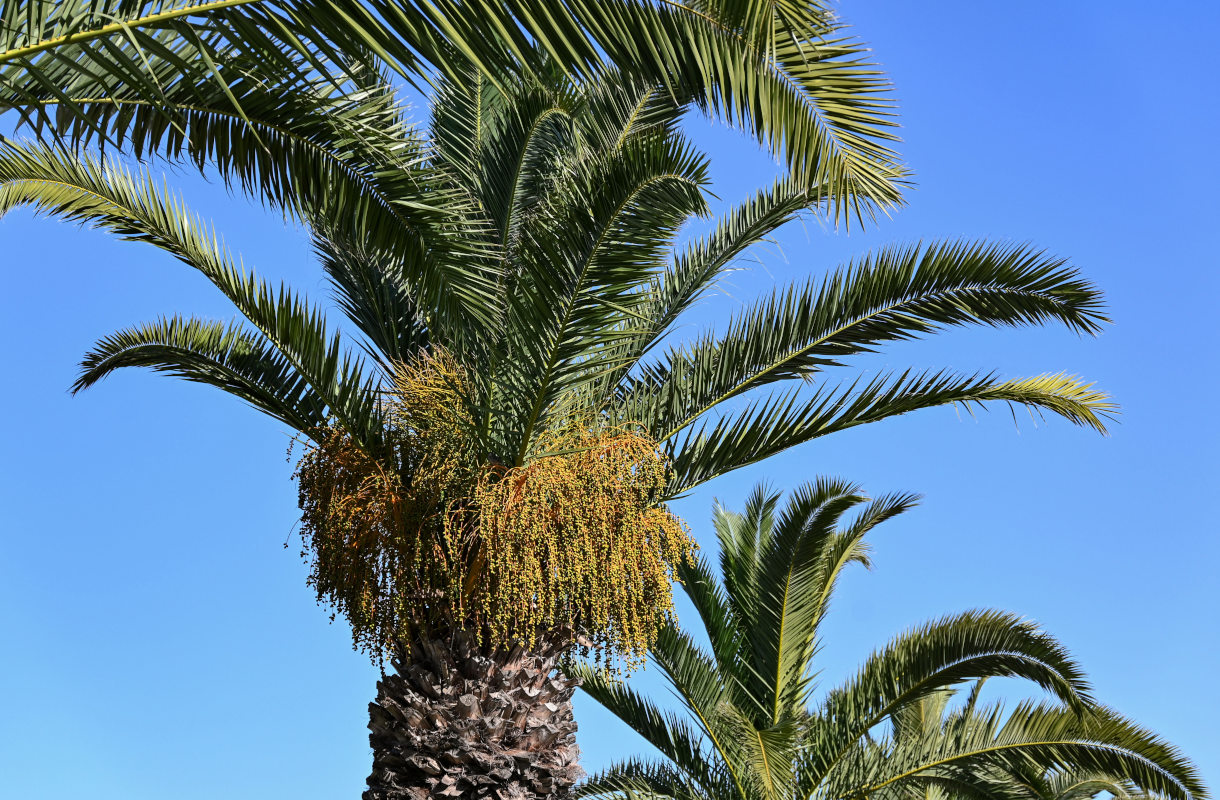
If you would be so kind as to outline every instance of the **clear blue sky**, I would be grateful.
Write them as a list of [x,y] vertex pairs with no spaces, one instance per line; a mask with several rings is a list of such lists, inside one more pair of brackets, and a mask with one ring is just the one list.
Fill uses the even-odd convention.
[[[1066,256],[1106,290],[1115,324],[1096,340],[1058,331],[964,331],[891,349],[861,365],[868,370],[905,366],[998,369],[1009,376],[1066,370],[1093,378],[1123,403],[1122,421],[1108,440],[1058,421],[1035,425],[1000,410],[974,419],[938,410],[842,434],[710,484],[678,506],[708,547],[711,498],[737,504],[758,479],[786,489],[820,473],[842,474],[876,493],[906,489],[927,496],[920,508],[875,533],[877,569],[849,576],[834,611],[822,674],[831,685],[888,637],[929,617],[972,607],[1000,607],[1037,619],[1064,641],[1087,667],[1100,698],[1184,747],[1214,788],[1220,785],[1218,587],[1215,511],[1218,437],[1215,300],[1220,293],[1216,212],[1220,8],[1209,3],[914,3],[893,1],[841,5],[898,84],[907,159],[920,184],[906,209],[866,233],[834,234],[813,223],[793,226],[695,320],[708,323],[773,283],[815,273],[880,243],[963,236],[1029,241]],[[78,358],[98,336],[169,311],[231,317],[232,311],[203,280],[154,250],[18,212],[0,222],[0,345],[5,372],[0,414],[7,421],[0,467],[0,797],[111,800],[358,796],[370,764],[364,723],[377,674],[310,598],[292,530],[297,514],[284,428],[212,390],[132,371],[74,399],[66,394]],[[301,233],[188,174],[171,178],[262,274],[320,294],[325,287]],[[696,122],[694,135],[712,152],[717,194],[729,202],[765,180],[775,166],[733,132]],[[641,742],[586,701],[577,706],[587,769],[639,751]]]

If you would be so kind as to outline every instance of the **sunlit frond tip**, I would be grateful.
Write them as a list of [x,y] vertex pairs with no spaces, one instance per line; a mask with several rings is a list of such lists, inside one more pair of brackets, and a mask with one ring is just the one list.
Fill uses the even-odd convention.
[[[1015,413],[1017,404],[1023,406],[1040,419],[1043,411],[1051,411],[1078,425],[1089,427],[1104,435],[1108,435],[1107,423],[1113,421],[1119,413],[1119,406],[1109,394],[1094,388],[1094,383],[1083,383],[1079,377],[1062,373],[1040,375],[1001,383],[992,389],[990,399],[1008,402]],[[967,408],[971,407],[969,403],[962,403]]]

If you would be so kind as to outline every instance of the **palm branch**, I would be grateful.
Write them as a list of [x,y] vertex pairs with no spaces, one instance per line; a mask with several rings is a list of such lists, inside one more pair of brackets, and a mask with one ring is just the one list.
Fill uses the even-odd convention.
[[[954,741],[956,747],[989,752],[991,761],[984,769],[963,769],[950,761],[923,769],[899,796],[927,796],[932,793],[943,798],[983,796],[1031,800],[1061,800],[1093,798],[1104,793],[1117,798],[1165,797],[1185,790],[1204,797],[1207,791],[1194,766],[1177,748],[1111,709],[1095,705],[1084,715],[1064,714],[1061,708],[1025,701],[1009,711],[999,703],[979,704],[984,679],[971,685],[966,701],[956,708],[949,703],[958,690],[949,689],[927,697],[894,716],[891,733],[879,744],[898,762],[907,757],[917,739],[938,738]],[[909,763],[899,765],[895,772],[913,769]],[[927,763],[932,754],[920,756]]]

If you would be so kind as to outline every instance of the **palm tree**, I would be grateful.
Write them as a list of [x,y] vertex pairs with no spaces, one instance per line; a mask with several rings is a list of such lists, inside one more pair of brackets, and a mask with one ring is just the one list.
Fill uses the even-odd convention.
[[[360,348],[351,350],[306,297],[263,282],[147,173],[128,171],[111,160],[34,142],[0,148],[0,213],[23,204],[159,247],[205,275],[239,309],[245,324],[171,316],[104,337],[83,361],[77,392],[123,367],[142,367],[218,387],[290,426],[312,443],[302,467],[302,502],[317,591],[351,620],[357,644],[395,663],[370,710],[374,764],[366,797],[489,796],[563,797],[576,777],[570,678],[557,669],[562,658],[586,642],[629,655],[652,640],[668,599],[667,572],[682,558],[683,536],[663,502],[706,481],[822,435],[926,407],[1004,402],[1048,411],[1101,431],[1112,407],[1104,395],[1063,374],[1015,380],[947,372],[886,374],[864,382],[808,388],[823,369],[881,345],[955,325],[1059,324],[1090,334],[1104,321],[1099,293],[1061,260],[1026,247],[960,241],[878,251],[822,277],[768,293],[713,332],[683,341],[674,335],[677,324],[745,250],[800,213],[834,207],[833,185],[783,178],[717,220],[711,234],[678,247],[675,234],[689,216],[706,214],[707,163],[678,130],[683,101],[636,75],[608,70],[589,83],[574,83],[539,57],[539,71],[497,84],[473,69],[440,82],[427,132],[414,130],[383,74],[353,71],[354,90],[341,91],[323,77],[286,94],[253,80],[239,87],[245,111],[278,108],[293,127],[250,139],[252,127],[200,111],[182,138],[119,110],[104,119],[135,151],[214,158],[234,180],[303,220]],[[492,531],[510,544],[539,518],[490,515],[496,490],[562,474],[576,509],[547,506],[546,519],[573,522],[544,531],[554,561],[533,565],[562,584],[529,588],[520,607],[488,600],[512,596],[507,554],[534,555],[489,544]],[[624,485],[632,496],[605,530],[589,521],[619,501]],[[594,551],[630,561],[630,570],[610,573]],[[66,118],[64,135],[72,139],[87,116]],[[582,493],[571,487],[598,474],[610,476]]]
[[[1103,757],[1086,759],[1036,759],[1003,762],[973,771],[933,769],[918,773],[897,796],[912,800],[948,800],[983,797],[1029,800],[1092,800],[1102,795],[1124,800],[1148,800],[1157,794],[1144,789],[1156,780],[1148,775],[1155,767],[1147,761],[1106,758],[1106,750],[1150,753],[1155,764],[1172,764],[1180,776],[1195,775],[1193,768],[1176,749],[1109,709],[1094,707],[1090,714],[1073,721]],[[959,708],[949,705],[959,690],[952,688],[936,691],[894,713],[888,747],[890,754],[917,748],[919,740],[938,739],[954,741],[956,747],[970,747],[980,750],[995,750],[1017,742],[1046,738],[1048,730],[1060,722],[1061,710],[1043,704],[1021,703],[1007,714],[1001,704],[978,705],[985,678],[973,683],[965,701]],[[1196,792],[1203,796],[1202,785]]]
[[[1117,785],[1160,798],[1206,798],[1206,792],[1192,764],[1159,738],[1093,702],[1078,665],[1054,638],[1012,615],[995,611],[971,611],[914,627],[869,656],[855,676],[818,697],[816,656],[821,644],[820,627],[842,572],[850,563],[870,564],[866,533],[912,506],[912,496],[890,495],[869,502],[855,485],[821,478],[794,491],[781,510],[780,495],[758,486],[740,514],[717,506],[712,517],[721,551],[719,576],[701,556],[681,566],[682,588],[697,610],[709,647],[671,623],[665,626],[650,656],[681,702],[678,712],[666,711],[648,698],[588,667],[578,668],[585,690],[659,750],[664,761],[626,760],[584,784],[581,796],[686,800],[841,799],[1032,798],[1016,781],[1031,770],[1057,775],[1104,774]],[[963,709],[942,717],[949,693],[962,682],[993,676],[1017,677],[1037,684],[1060,701],[1056,704],[1022,704],[1005,719],[1000,708],[977,709],[977,691]]]

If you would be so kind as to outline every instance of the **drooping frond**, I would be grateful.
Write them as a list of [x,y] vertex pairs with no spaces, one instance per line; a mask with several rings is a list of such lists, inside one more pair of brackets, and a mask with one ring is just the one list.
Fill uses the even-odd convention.
[[[1105,707],[1093,706],[1083,714],[1059,707],[1022,703],[1005,718],[998,706],[976,712],[973,724],[959,725],[951,715],[945,725],[954,735],[895,743],[886,749],[886,758],[868,758],[857,752],[855,760],[845,764],[842,775],[828,784],[830,791],[841,791],[843,797],[864,797],[920,776],[964,776],[993,770],[1017,776],[1034,764],[1047,771],[1092,771],[1127,780],[1149,795],[1170,800],[1198,800],[1209,795],[1194,765],[1165,740]],[[849,782],[853,788],[844,792]]]
[[[73,394],[90,387],[120,368],[141,367],[215,387],[240,398],[296,430],[311,436],[318,434],[327,420],[327,403],[264,336],[235,325],[176,316],[114,333],[100,340],[81,362],[81,373],[72,386]],[[335,358],[336,371],[326,396],[354,397],[360,394],[370,395],[370,387],[361,384],[352,364]]]
[[1001,705],[978,705],[983,679],[973,684],[964,704],[955,707],[949,703],[957,691],[950,689],[934,693],[894,714],[892,731],[877,743],[882,752],[900,753],[910,759],[922,748],[929,759],[944,755],[943,739],[958,742],[961,756],[909,775],[882,790],[883,795],[910,799],[921,794],[925,787],[938,786],[951,798],[996,797],[1008,800],[1087,800],[1106,794],[1121,799],[1167,797],[1146,782],[1148,768],[1186,789],[1203,789],[1193,766],[1174,748],[1101,706],[1074,718],[1073,746],[1090,745],[1123,753],[1127,758],[1112,760],[1108,769],[1100,769],[1089,757],[1082,760],[1069,756],[1070,749],[1061,752],[1071,760],[1048,760],[1034,756],[1013,754],[1024,747],[1045,745],[1045,714],[1060,715],[1060,710],[1024,702],[1007,715]]
[[322,313],[286,287],[274,289],[232,259],[224,245],[175,198],[147,177],[138,178],[90,158],[77,158],[44,146],[19,147],[6,144],[0,151],[0,215],[17,206],[29,205],[45,213],[111,231],[124,239],[155,245],[198,271],[211,281],[238,309],[323,401],[329,413],[339,419],[366,448],[375,449],[380,438],[380,414],[372,385],[360,377],[361,365],[344,354],[337,335],[328,334]]
[[[680,104],[693,102],[716,116],[749,130],[809,186],[826,186],[840,217],[870,215],[873,202],[896,203],[903,174],[889,145],[895,139],[887,80],[865,55],[866,49],[822,7],[812,5],[799,15],[759,1],[746,16],[722,8],[643,0],[541,0],[408,2],[341,0],[323,6],[291,0],[59,0],[8,0],[0,4],[0,108],[18,109],[27,119],[48,122],[44,104],[53,101],[100,133],[102,111],[80,100],[111,97],[114,92],[163,108],[163,115],[148,127],[182,126],[181,108],[164,102],[178,88],[226,89],[232,76],[225,70],[237,53],[259,62],[261,71],[288,82],[306,82],[319,73],[338,83],[349,78],[355,59],[377,58],[410,78],[437,72],[452,78],[468,74],[471,64],[492,78],[544,68],[540,53],[559,69],[587,77],[614,63],[664,90]],[[245,107],[234,101],[232,109],[243,116]]]
[[[885,373],[863,385],[856,384],[819,391],[806,399],[799,389],[755,402],[739,413],[728,414],[672,441],[675,475],[670,491],[673,496],[735,469],[755,463],[794,446],[831,433],[921,409],[954,404],[968,410],[997,402],[1052,412],[1073,422],[1105,433],[1105,419],[1118,411],[1108,396],[1073,377],[1060,374],[1001,381],[989,375],[957,375],[946,372],[916,374],[908,371],[896,376]],[[667,410],[663,406],[638,410],[632,416],[648,420],[663,418]]]
[[[815,639],[818,626],[827,613],[838,581],[844,568],[853,563],[858,563],[867,568],[871,568],[870,548],[864,537],[879,524],[911,509],[918,503],[919,496],[906,493],[893,493],[884,495],[868,503],[849,525],[839,530],[828,541],[822,557],[825,563],[820,572],[820,591],[812,605],[813,621],[812,625],[815,630]],[[816,641],[810,646],[816,648]]]
[[856,676],[826,697],[818,711],[816,754],[808,767],[820,781],[831,780],[835,771],[848,768],[869,731],[907,704],[918,702],[930,694],[972,679],[1001,676],[1022,678],[1043,687],[1080,713],[1091,700],[1081,669],[1057,641],[1034,625],[1002,612],[976,611],[945,618],[906,632],[867,660]]
[[820,8],[799,21],[774,15],[775,3],[757,3],[748,28],[718,6],[705,8],[677,2],[643,3],[570,0],[564,4],[573,18],[583,24],[613,64],[632,65],[639,71],[667,76],[664,83],[679,97],[688,97],[712,114],[749,130],[787,165],[808,186],[826,186],[840,217],[868,214],[868,205],[860,197],[883,198],[894,203],[903,174],[887,144],[894,140],[887,81],[867,59],[864,48]]

